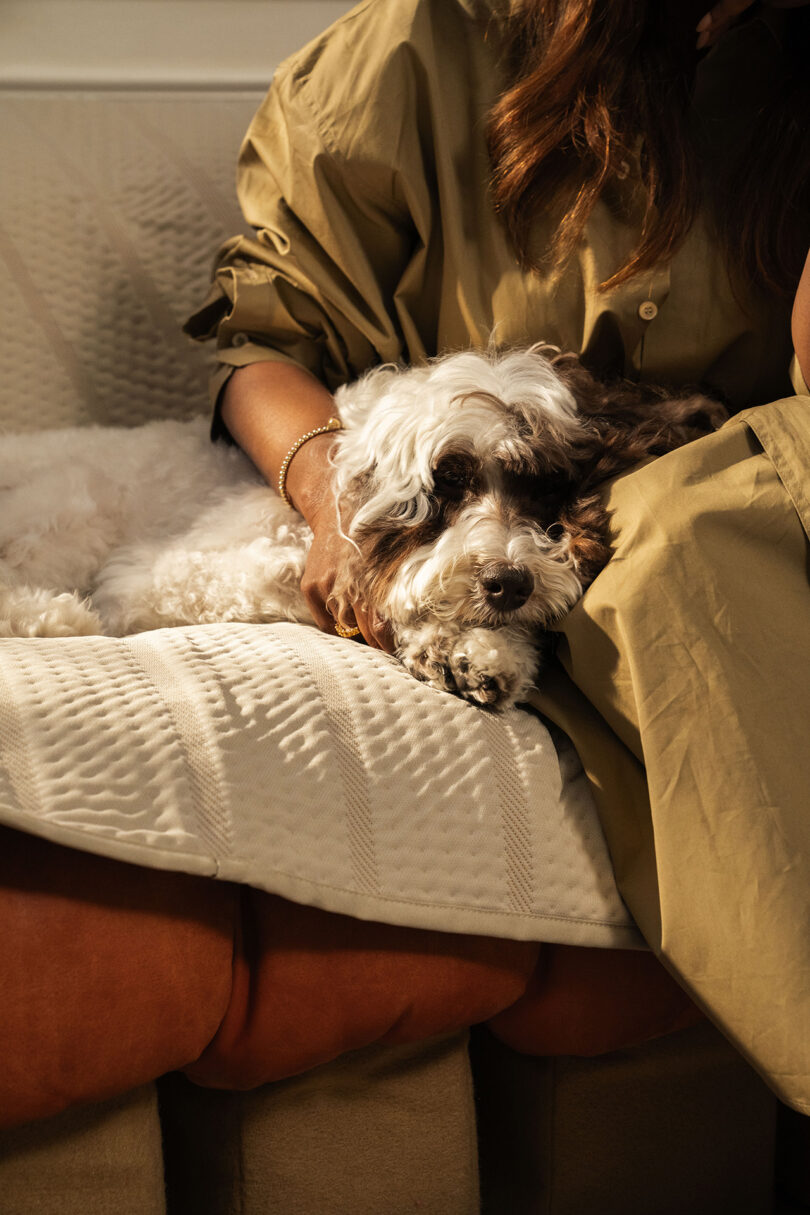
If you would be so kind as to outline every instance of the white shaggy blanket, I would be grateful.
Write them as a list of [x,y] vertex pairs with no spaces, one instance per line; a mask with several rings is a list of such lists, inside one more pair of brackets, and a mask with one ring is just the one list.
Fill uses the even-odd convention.
[[637,946],[642,943],[615,887],[606,847],[582,770],[570,745],[557,748],[538,716],[517,708],[495,716],[418,682],[389,656],[296,624],[226,625],[161,630],[130,636],[0,641],[0,822],[60,843],[137,864],[245,883],[305,903],[367,919],[432,929],[601,946]]

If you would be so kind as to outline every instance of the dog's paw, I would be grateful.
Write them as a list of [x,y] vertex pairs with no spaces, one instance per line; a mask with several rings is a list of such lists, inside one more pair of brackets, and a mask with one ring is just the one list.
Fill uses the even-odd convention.
[[447,647],[435,642],[426,644],[418,642],[401,644],[397,655],[404,666],[415,678],[441,691],[457,692],[458,690],[447,656]]
[[458,694],[474,703],[491,708],[504,709],[525,697],[533,683],[537,664],[535,649],[526,640],[507,631],[478,628],[462,634],[454,646],[449,659],[449,667]]
[[513,630],[476,628],[452,637],[442,636],[427,637],[425,631],[415,633],[405,641],[401,639],[398,654],[403,664],[415,677],[437,689],[454,693],[477,705],[490,708],[503,709],[524,698],[533,684],[538,662],[536,646],[525,636]]

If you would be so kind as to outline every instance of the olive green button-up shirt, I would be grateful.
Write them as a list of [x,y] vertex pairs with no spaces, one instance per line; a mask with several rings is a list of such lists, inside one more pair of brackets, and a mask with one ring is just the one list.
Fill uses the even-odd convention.
[[[636,243],[640,216],[632,165],[626,183],[596,206],[573,263],[558,277],[523,271],[490,202],[485,129],[487,111],[506,84],[498,0],[365,0],[280,68],[249,129],[239,158],[238,191],[245,217],[256,230],[255,238],[235,237],[221,251],[211,295],[187,327],[199,339],[216,335],[220,369],[214,381],[215,395],[233,368],[262,358],[300,363],[333,388],[380,361],[418,361],[446,350],[489,343],[522,344],[542,340],[586,354],[596,368],[673,384],[702,382],[719,390],[736,409],[758,404],[789,392],[789,310],[786,301],[764,299],[746,313],[734,297],[722,257],[700,221],[669,264],[606,293],[598,290]],[[743,134],[760,88],[779,67],[780,46],[755,20],[732,32],[699,66],[693,115],[709,166]],[[546,244],[558,217],[551,213],[538,217],[533,240]]]

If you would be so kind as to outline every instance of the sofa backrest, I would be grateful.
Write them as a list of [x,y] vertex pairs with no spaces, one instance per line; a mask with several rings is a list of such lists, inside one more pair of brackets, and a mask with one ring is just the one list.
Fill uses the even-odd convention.
[[244,228],[235,195],[234,172],[240,140],[261,97],[261,92],[122,92],[19,89],[0,93],[4,166],[0,175],[0,260],[3,308],[0,317],[0,431],[93,423],[135,424],[160,415],[187,416],[206,410],[210,354],[182,334],[182,321],[206,294],[213,256],[220,241]]

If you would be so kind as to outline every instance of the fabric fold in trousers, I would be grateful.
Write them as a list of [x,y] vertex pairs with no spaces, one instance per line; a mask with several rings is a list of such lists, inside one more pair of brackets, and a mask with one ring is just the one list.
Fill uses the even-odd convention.
[[621,891],[648,942],[697,1001],[790,1106],[810,1114],[810,619],[809,572],[810,397],[793,397],[738,415],[716,433],[617,479],[608,491],[616,555],[565,621],[559,652],[564,669],[553,669],[532,703],[572,737],[594,788]]

